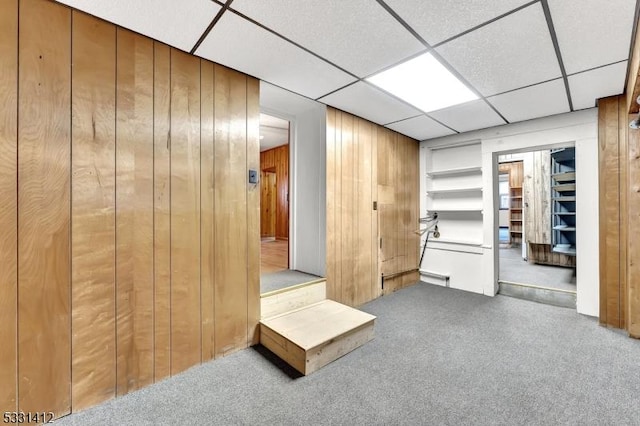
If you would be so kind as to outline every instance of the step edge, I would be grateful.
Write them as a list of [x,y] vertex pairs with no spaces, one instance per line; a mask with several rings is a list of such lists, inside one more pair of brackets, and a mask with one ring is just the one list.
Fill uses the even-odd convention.
[[315,280],[283,288],[260,294],[260,298],[267,298],[273,296],[291,291],[294,291],[305,287],[314,285],[322,283],[322,282],[326,282],[326,278],[320,278]]

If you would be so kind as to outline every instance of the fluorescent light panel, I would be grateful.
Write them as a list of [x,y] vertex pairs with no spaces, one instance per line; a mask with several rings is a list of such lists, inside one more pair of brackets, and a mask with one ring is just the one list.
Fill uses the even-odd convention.
[[430,53],[426,53],[366,79],[371,83],[407,102],[425,112],[429,112],[478,99],[478,96],[460,81],[435,58]]

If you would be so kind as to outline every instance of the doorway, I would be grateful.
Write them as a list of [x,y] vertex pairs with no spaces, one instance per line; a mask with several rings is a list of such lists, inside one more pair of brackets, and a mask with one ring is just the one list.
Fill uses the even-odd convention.
[[290,269],[290,259],[292,232],[290,224],[291,184],[290,180],[291,172],[290,150],[291,140],[291,124],[289,120],[261,112],[260,119],[260,196],[261,272],[261,293],[265,293],[313,280],[319,277]]
[[497,204],[497,239],[499,243],[499,293],[553,305],[576,308],[577,283],[576,278],[576,192],[575,147],[563,147],[513,154],[498,155],[497,193],[499,197]]

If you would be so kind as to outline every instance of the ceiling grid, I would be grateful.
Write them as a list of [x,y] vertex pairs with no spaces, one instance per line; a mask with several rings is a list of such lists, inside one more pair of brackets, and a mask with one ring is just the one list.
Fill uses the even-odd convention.
[[[63,3],[183,50],[254,76],[281,88],[344,110],[418,139],[424,139],[592,107],[598,98],[623,92],[638,6],[638,0],[494,0],[490,4],[482,0],[430,0],[359,0],[319,2],[315,0],[185,0],[181,2],[170,0],[110,0],[57,0]],[[426,113],[365,80],[428,51],[477,96],[478,100]]]

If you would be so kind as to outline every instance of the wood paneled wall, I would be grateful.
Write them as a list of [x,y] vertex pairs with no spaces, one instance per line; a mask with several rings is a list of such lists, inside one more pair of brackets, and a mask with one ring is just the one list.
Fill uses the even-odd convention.
[[[327,108],[327,288],[328,298],[353,306],[358,306],[381,295],[383,291],[381,275],[400,274],[385,280],[384,292],[390,292],[418,281],[417,269],[419,245],[418,235],[414,233],[418,228],[418,145],[416,141],[339,110]],[[377,202],[377,211],[373,207],[373,202]]]
[[419,228],[419,144],[412,139],[385,128],[377,128],[377,152],[378,222],[380,272],[383,277],[383,293],[387,294],[413,284],[419,281],[418,263],[420,238],[416,232]]
[[255,344],[259,307],[259,187],[247,183],[248,169],[259,168],[259,81],[47,0],[5,0],[0,18],[0,92],[4,101],[0,108],[0,269],[0,410],[52,411],[59,417],[142,387],[200,363]]
[[[632,337],[640,338],[640,242],[640,171],[640,130],[629,129],[629,122],[637,118],[637,114],[628,115],[628,98],[624,95],[599,100],[599,132],[600,232],[600,324],[627,330]],[[637,70],[632,68],[631,72],[637,74]]]
[[[276,239],[282,239],[287,240],[289,236],[289,144],[281,146],[260,153],[260,167],[261,171],[273,171],[276,175],[276,184],[277,188],[276,195],[276,212],[275,235]],[[264,228],[260,234],[266,235]]]

